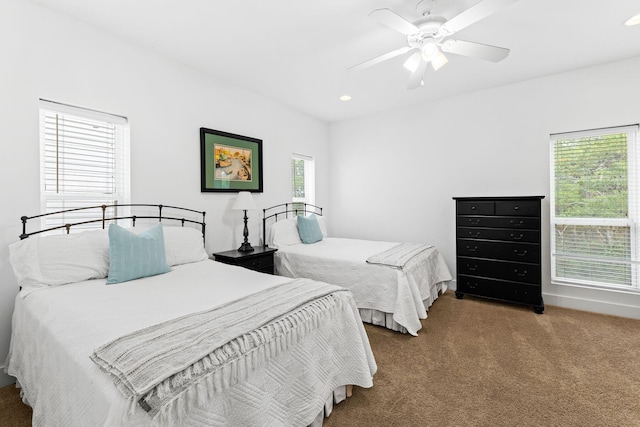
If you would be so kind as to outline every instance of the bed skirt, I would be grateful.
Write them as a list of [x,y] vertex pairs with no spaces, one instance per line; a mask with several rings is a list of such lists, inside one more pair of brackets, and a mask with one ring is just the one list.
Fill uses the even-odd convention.
[[[318,414],[311,424],[307,427],[321,427],[323,424],[324,418],[328,417],[331,413],[335,404],[338,404],[347,399],[347,392],[346,390],[347,386],[340,386],[335,389],[330,397],[327,399],[323,408]],[[16,388],[20,389],[20,396],[23,403],[29,406],[30,405],[25,396],[22,387],[16,379]]]
[[343,401],[347,399],[346,386],[342,386],[335,389],[332,395],[327,400],[323,409],[319,412],[317,416],[309,426],[310,427],[321,427],[323,424],[324,418],[328,417],[331,413],[333,409],[334,404],[338,404]]
[[[359,313],[363,322],[384,327],[391,330],[406,334],[408,331],[404,326],[396,322],[393,318],[393,313],[389,313],[373,309],[369,309],[359,308]],[[423,302],[426,311],[438,297],[440,292],[443,290],[443,285],[447,282],[441,282],[434,285],[431,289],[431,295],[424,299]]]

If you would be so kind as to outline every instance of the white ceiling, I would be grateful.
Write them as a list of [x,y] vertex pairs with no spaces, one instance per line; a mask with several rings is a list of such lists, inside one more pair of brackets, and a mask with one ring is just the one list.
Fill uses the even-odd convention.
[[[419,0],[121,0],[98,1],[76,0],[32,0],[38,3],[212,75],[227,82],[267,96],[329,123],[459,94],[608,62],[640,56],[640,25],[629,27],[622,25],[626,19],[640,12],[640,2],[636,0],[522,0],[456,33],[456,38],[509,48],[510,56],[501,62],[493,63],[449,54],[449,64],[436,73],[428,68],[422,88],[406,90],[409,72],[401,66],[408,54],[361,71],[347,71],[348,67],[405,45],[404,36],[378,23],[367,15],[374,9],[388,8],[412,22],[420,18],[415,8]],[[450,19],[479,0],[439,0],[433,13]],[[343,102],[338,99],[343,94],[352,95],[352,101]]]

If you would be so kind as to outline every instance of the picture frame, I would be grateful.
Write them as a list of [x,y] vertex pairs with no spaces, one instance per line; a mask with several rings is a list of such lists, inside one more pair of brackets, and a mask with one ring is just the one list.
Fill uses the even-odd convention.
[[201,174],[201,192],[237,192],[242,191],[263,192],[262,140],[254,138],[206,128],[200,128]]

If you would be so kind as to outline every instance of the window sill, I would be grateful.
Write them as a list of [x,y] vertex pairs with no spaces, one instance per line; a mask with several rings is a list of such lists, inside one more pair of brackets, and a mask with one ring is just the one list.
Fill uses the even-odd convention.
[[570,287],[586,289],[599,291],[603,291],[617,293],[621,294],[638,295],[640,294],[640,288],[617,287],[613,286],[607,286],[593,285],[574,283],[569,282],[557,281],[552,280],[551,283],[553,285]]

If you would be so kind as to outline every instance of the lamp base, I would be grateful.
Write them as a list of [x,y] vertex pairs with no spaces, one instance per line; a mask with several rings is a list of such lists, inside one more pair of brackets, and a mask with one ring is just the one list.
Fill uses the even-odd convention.
[[249,242],[244,242],[238,249],[238,251],[243,252],[250,252],[254,251],[254,249]]

